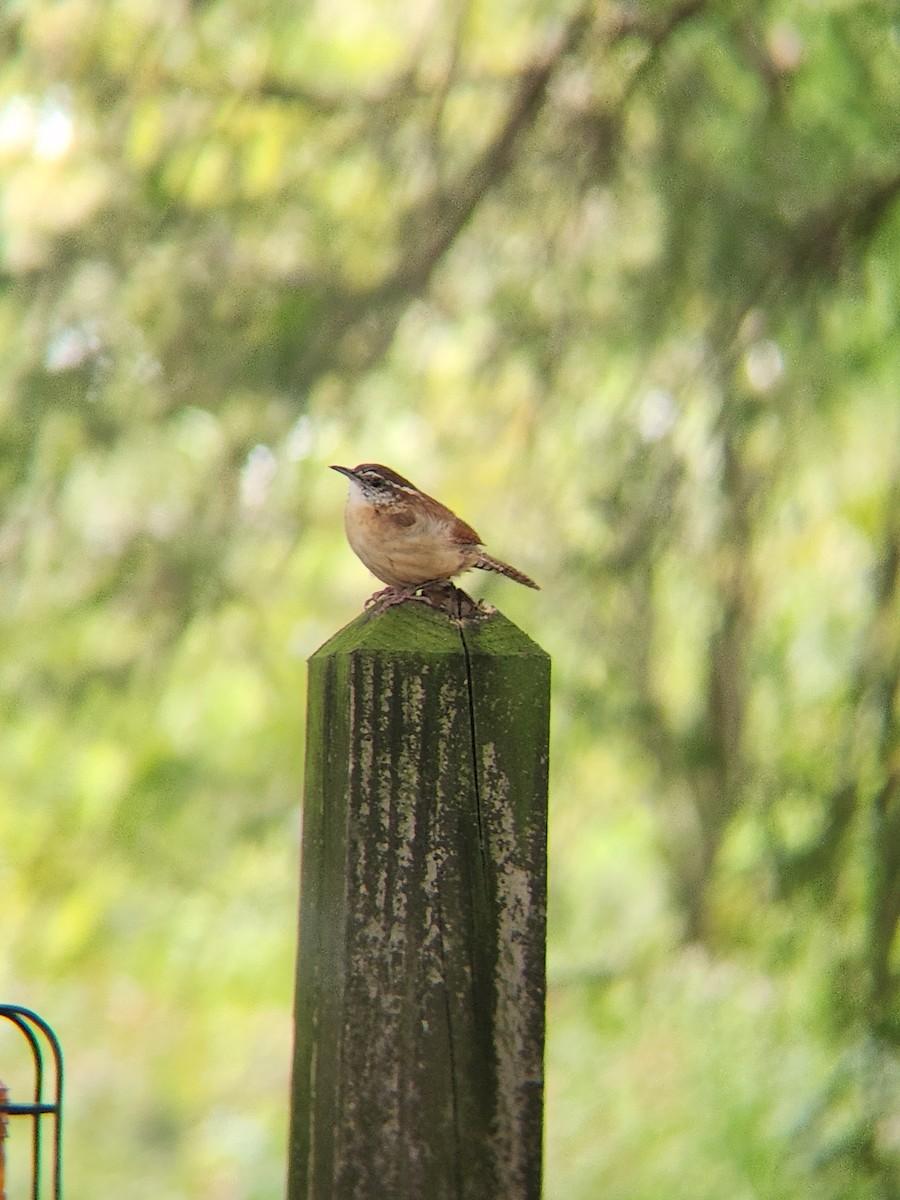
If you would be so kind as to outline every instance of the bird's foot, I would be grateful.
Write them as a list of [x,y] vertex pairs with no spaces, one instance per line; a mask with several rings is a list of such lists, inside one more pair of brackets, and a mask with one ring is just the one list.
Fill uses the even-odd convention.
[[372,614],[381,613],[389,608],[409,600],[422,602],[437,610],[442,611],[457,621],[468,618],[488,616],[495,611],[492,607],[475,600],[448,580],[438,579],[404,587],[386,587],[369,598],[365,605],[365,611]]
[[406,598],[406,590],[388,586],[376,592],[365,601],[364,611],[371,613],[382,610],[395,604],[400,603]]
[[[366,602],[364,608],[366,612],[373,613],[380,612],[409,600],[416,600],[428,602],[428,590],[433,588],[440,584],[446,585],[446,581],[440,581],[434,580],[404,587],[389,586],[373,594]],[[418,594],[424,590],[425,594]]]

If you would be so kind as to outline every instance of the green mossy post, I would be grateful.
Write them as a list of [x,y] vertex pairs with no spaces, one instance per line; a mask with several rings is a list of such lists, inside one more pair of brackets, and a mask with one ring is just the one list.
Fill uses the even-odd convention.
[[460,624],[422,604],[406,603],[374,616],[362,615],[318,650],[309,661],[307,748],[287,1200],[538,1200],[541,1185],[545,976],[546,828],[550,664],[547,654],[499,613]]

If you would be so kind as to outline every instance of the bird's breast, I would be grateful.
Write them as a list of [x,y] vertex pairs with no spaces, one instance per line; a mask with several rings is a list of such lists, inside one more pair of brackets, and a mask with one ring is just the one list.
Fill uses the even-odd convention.
[[474,556],[474,547],[462,546],[454,540],[448,522],[428,512],[419,512],[407,505],[380,506],[354,499],[351,494],[345,512],[345,523],[348,540],[355,553],[375,576],[391,586],[409,586],[435,579],[447,579],[470,566]]

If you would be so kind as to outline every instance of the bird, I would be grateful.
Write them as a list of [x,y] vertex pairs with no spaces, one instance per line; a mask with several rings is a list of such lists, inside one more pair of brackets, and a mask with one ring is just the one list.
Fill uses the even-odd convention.
[[353,468],[337,465],[330,466],[349,480],[349,491],[345,511],[345,528],[349,544],[364,565],[388,587],[370,597],[365,606],[383,608],[411,599],[420,599],[419,591],[434,585],[447,585],[455,575],[472,568],[495,572],[537,591],[540,586],[519,569],[487,553],[479,535],[450,509],[386,466],[365,462]]

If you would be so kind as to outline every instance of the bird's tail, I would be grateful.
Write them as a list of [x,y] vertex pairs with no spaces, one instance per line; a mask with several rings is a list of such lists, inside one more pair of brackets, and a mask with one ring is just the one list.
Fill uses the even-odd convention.
[[523,585],[539,591],[539,585],[518,569],[481,551],[478,561],[473,565],[477,568],[501,574]]

